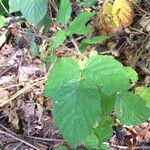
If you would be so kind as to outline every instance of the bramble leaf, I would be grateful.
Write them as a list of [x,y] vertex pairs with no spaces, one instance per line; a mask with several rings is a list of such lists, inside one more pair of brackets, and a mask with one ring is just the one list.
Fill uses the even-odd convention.
[[114,32],[122,28],[122,27],[126,27],[130,25],[132,23],[134,14],[134,10],[132,4],[133,3],[132,1],[124,0],[114,0],[114,2],[113,3],[108,0],[104,0],[104,2],[102,8],[100,9],[99,20],[100,30],[101,34],[109,34]]
[[70,25],[68,28],[67,35],[77,34],[80,35],[86,35],[91,31],[91,27],[90,26],[86,26],[86,24],[90,18],[94,15],[94,13],[88,12],[83,12],[81,13],[80,13]]
[[81,143],[88,136],[91,131],[92,127],[97,120],[100,112],[100,97],[99,93],[94,84],[86,80],[81,78],[81,72],[77,63],[75,60],[68,58],[63,58],[58,61],[57,61],[55,66],[52,70],[48,79],[47,83],[45,87],[45,95],[52,98],[54,102],[53,107],[54,122],[61,132],[66,140],[67,140],[72,147],[74,147]]
[[62,43],[63,45],[64,40],[65,42],[66,36],[66,32],[62,30],[60,31],[58,31],[53,34],[51,42],[49,44],[49,51],[53,51],[58,48]]
[[55,65],[52,69],[45,86],[45,90],[44,92],[45,96],[49,97],[53,99],[53,94],[57,88],[61,88],[61,86],[62,86],[69,80],[79,77],[80,73],[77,62],[74,60],[70,58],[65,58],[61,59],[58,59],[55,64]]
[[44,27],[43,32],[46,33],[47,33],[51,25],[52,21],[50,16],[47,12],[46,14],[42,20],[38,23],[37,27],[40,29],[42,27]]
[[70,0],[61,0],[60,2],[59,11],[57,17],[57,22],[62,24],[65,25],[67,24],[70,18],[72,9],[71,6]]
[[105,93],[106,94],[111,95],[111,94],[116,92],[125,91],[129,89],[130,87],[129,80],[125,73],[125,72],[121,63],[120,63],[112,57],[108,56],[94,56],[90,58],[89,58],[85,64],[85,66],[83,72],[83,76],[87,79],[93,82],[99,86],[101,91]]
[[105,35],[101,35],[103,36],[98,36],[90,39],[86,39],[82,40],[81,45],[80,43],[80,48],[79,48],[81,52],[85,51],[86,50],[88,46],[94,44],[92,45],[96,44],[101,43],[109,38],[109,36]]
[[60,146],[55,149],[56,150],[67,150],[65,146]]
[[84,141],[84,146],[88,149],[96,149],[97,148],[99,144],[99,140],[95,134],[94,133],[93,131],[86,139],[85,143]]
[[115,112],[119,117],[120,121],[124,124],[129,125],[134,125],[139,124],[145,121],[148,117],[150,113],[150,109],[146,107],[145,101],[138,96],[137,96],[134,94],[130,92],[126,92],[118,94],[117,101],[116,99],[114,108]]
[[1,15],[0,16],[0,28],[3,27],[3,26],[5,22],[5,17]]
[[135,89],[135,93],[141,97],[142,99],[146,101],[146,106],[150,108],[150,87],[146,87],[142,86],[143,87],[138,87]]
[[37,25],[44,17],[46,15],[47,9],[48,0],[21,0],[20,2],[20,6],[19,6],[22,13],[25,18],[30,21],[34,24]]
[[100,145],[101,144],[107,140],[112,137],[112,125],[114,124],[112,118],[109,116],[107,116],[103,118],[101,116],[101,119],[100,119],[98,127],[94,129],[94,133],[95,133],[99,140]]
[[129,80],[131,80],[131,86],[133,87],[137,81],[138,79],[138,75],[136,71],[131,67],[127,66],[129,67],[126,67],[124,68],[127,76],[128,76]]
[[9,11],[10,13],[20,11],[20,1],[22,0],[9,0]]

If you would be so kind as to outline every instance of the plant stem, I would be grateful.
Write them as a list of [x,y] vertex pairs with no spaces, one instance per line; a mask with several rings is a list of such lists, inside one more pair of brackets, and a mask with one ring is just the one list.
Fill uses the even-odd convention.
[[0,3],[8,15],[11,16],[11,15],[7,9],[4,5],[2,1],[0,0]]

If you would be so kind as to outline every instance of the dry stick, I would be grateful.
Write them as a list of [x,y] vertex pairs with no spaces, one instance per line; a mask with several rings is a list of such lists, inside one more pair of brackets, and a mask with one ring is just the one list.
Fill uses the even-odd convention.
[[77,44],[74,38],[72,36],[71,39],[70,37],[71,41],[75,47],[77,52],[81,54],[81,53]]
[[14,133],[13,132],[14,135],[11,134],[1,130],[0,129],[0,133],[3,134],[4,134],[13,138],[31,147],[37,150],[41,150],[40,149],[26,141],[22,139],[21,140],[21,136],[20,138],[16,136],[18,136],[18,135]]
[[145,41],[146,43],[150,36],[150,33],[149,33],[141,45],[139,49],[140,50],[139,54],[138,51],[137,51],[133,60],[131,64],[131,65],[134,69],[135,65],[145,50],[143,46],[145,43]]
[[36,83],[28,83],[28,85],[27,85],[22,89],[20,90],[9,99],[4,101],[1,103],[0,102],[0,107],[2,107],[6,104],[10,102],[16,98],[20,95],[26,92],[30,89],[37,84],[37,82],[41,81],[42,80],[40,79],[45,80],[44,76],[43,78],[41,78],[33,81]]
[[133,4],[142,12],[147,15],[150,15],[150,13],[148,13],[148,12],[144,10],[135,3]]
[[7,68],[7,69],[0,73],[0,77],[4,75],[5,74],[15,66],[13,65],[12,65]]
[[[106,142],[102,143],[104,144],[110,147],[110,148],[114,148],[125,149],[127,150],[129,148],[126,146],[116,145],[114,144],[110,144]],[[150,146],[135,146],[134,149],[142,149],[140,148],[147,150],[145,149],[150,150]]]
[[28,81],[25,81],[14,85],[12,85],[5,87],[0,88],[0,92],[2,92],[4,90],[10,89],[11,88],[20,86],[26,84],[24,83]]
[[55,4],[54,0],[50,0],[50,3],[56,13],[58,12],[58,9],[56,3]]
[[13,147],[13,150],[17,150],[23,143],[24,142],[20,142],[14,149]]
[[65,141],[61,139],[57,139],[47,138],[38,137],[32,136],[25,136],[28,138],[39,140],[46,141],[59,142],[65,142]]
[[144,32],[132,27],[129,27],[130,29],[139,33],[147,36],[148,35]]

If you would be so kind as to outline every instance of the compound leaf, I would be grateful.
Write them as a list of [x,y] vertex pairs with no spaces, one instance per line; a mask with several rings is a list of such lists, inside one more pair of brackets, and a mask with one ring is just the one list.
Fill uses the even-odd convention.
[[55,66],[52,70],[49,77],[45,87],[45,95],[53,99],[54,103],[53,104],[53,109],[54,121],[56,125],[57,126],[64,137],[69,143],[72,147],[76,147],[78,143],[79,144],[86,139],[86,138],[90,133],[94,124],[95,124],[98,118],[100,111],[100,97],[99,93],[94,84],[86,80],[81,78],[81,72],[77,63],[75,60],[68,58],[64,58],[57,61]]
[[87,136],[88,136],[92,129],[92,127],[96,122],[98,119],[100,111],[100,96],[95,86],[85,80],[80,80],[82,81],[77,80],[79,81],[75,81],[72,83],[67,83],[69,84],[64,86],[60,89],[56,91],[54,99],[55,99],[53,107],[54,122],[57,125],[64,137],[69,143],[72,147],[74,147],[78,145],[76,144],[81,144],[82,140],[83,142]]

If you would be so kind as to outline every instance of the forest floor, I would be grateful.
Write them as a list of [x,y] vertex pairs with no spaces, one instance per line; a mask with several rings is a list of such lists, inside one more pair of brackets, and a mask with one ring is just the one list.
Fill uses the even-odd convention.
[[[53,124],[51,110],[52,101],[45,98],[43,94],[44,84],[50,68],[51,64],[44,65],[40,57],[34,57],[32,56],[28,47],[23,45],[19,48],[14,46],[17,39],[18,34],[22,34],[17,31],[29,27],[25,27],[21,24],[11,22],[11,29],[3,27],[0,31],[0,101],[0,150],[30,150],[34,149],[41,150],[55,149],[56,147],[66,143]],[[114,55],[119,61],[125,65],[132,65],[139,75],[138,86],[150,86],[150,0],[142,0],[135,8],[133,23],[128,27],[122,29],[121,34],[116,35],[109,41],[93,47],[98,53],[106,55]],[[129,140],[135,140],[134,133],[139,134],[139,140],[145,148],[150,149],[150,127],[150,123],[145,121],[146,122],[138,126],[134,127],[127,131],[131,136]],[[106,144],[113,149],[127,149],[127,145],[119,145],[113,137]],[[97,28],[96,15],[89,23],[95,26],[92,35],[99,35]],[[90,11],[94,11],[98,12],[102,5],[102,3],[97,3],[88,10]],[[54,31],[58,28],[57,24],[53,24],[49,30],[48,34],[49,38]],[[65,55],[69,56],[73,54],[69,53],[61,53],[63,46],[58,49],[58,55]],[[78,6],[73,5],[75,14]],[[83,146],[77,149],[85,149]],[[136,149],[143,149],[139,147]]]

